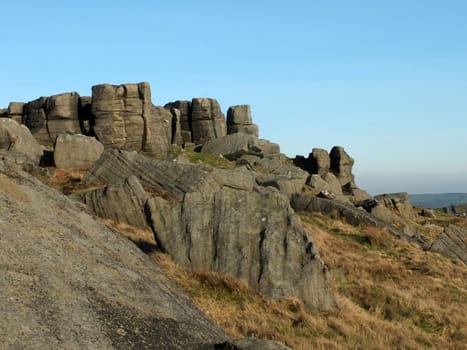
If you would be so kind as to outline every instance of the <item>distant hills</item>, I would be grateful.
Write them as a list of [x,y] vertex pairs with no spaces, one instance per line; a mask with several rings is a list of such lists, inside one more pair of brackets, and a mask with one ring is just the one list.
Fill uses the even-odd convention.
[[467,193],[446,193],[442,194],[411,194],[409,195],[412,205],[421,206],[431,208],[440,208],[454,205],[455,206],[463,205],[467,205]]

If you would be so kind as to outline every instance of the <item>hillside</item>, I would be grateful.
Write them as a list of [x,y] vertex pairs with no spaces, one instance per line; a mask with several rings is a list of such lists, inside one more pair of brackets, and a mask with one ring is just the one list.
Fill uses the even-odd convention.
[[426,207],[429,208],[441,208],[450,206],[467,205],[467,193],[446,193],[442,194],[410,194],[410,200],[413,205]]

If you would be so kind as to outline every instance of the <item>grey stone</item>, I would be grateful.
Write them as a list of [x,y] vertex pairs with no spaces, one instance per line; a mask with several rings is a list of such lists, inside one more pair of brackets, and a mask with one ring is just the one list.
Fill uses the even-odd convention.
[[342,186],[346,185],[350,182],[354,182],[354,177],[352,173],[352,167],[354,163],[354,159],[349,156],[345,151],[343,147],[336,146],[331,149],[330,155],[330,159],[331,163],[330,165],[330,169],[334,174],[340,182]]
[[227,131],[228,129],[228,134],[241,133],[243,133],[256,136],[257,138],[259,135],[259,130],[257,125],[253,124],[249,125],[229,125]]
[[132,175],[121,184],[112,184],[102,189],[86,192],[83,196],[83,200],[91,212],[100,217],[111,219],[117,222],[121,222],[138,227],[147,227],[148,225],[144,209],[148,196],[140,183],[136,177]]
[[93,91],[91,111],[95,124],[93,128],[96,137],[107,147],[114,147],[126,150],[142,151],[161,153],[168,147],[166,138],[171,138],[171,117],[170,112],[161,107],[153,107],[151,100],[151,91],[148,83],[113,85],[105,84],[93,86]]
[[239,125],[251,125],[252,123],[251,110],[250,105],[239,105],[235,106],[230,106],[227,112],[227,124],[228,126]]
[[57,138],[54,147],[54,163],[57,168],[68,168],[89,169],[101,156],[104,150],[104,145],[94,138],[79,134],[74,135],[60,134]]
[[431,209],[425,208],[424,207],[421,211],[420,215],[424,217],[431,218],[435,218],[435,214],[433,210]]
[[328,285],[326,269],[308,236],[303,230],[299,220],[290,208],[288,198],[276,190],[269,187],[255,192],[237,190],[224,186],[220,191],[187,192],[182,202],[175,202],[159,197],[154,197],[148,201],[148,209],[158,245],[170,254],[180,264],[196,269],[214,270],[229,274],[246,281],[251,288],[274,298],[293,296],[301,298],[309,308],[330,309],[334,308],[334,301]]
[[317,174],[314,174],[308,177],[306,184],[314,189],[317,193],[327,191],[325,192],[329,192],[333,193],[332,189],[331,191],[331,186],[325,181]]
[[47,129],[46,105],[47,97],[42,97],[33,101],[32,101],[25,104],[23,110],[23,124],[27,126],[33,135],[40,144],[47,145],[52,145],[54,140],[51,139]]
[[322,178],[328,184],[330,188],[330,192],[331,192],[336,195],[343,195],[342,186],[340,182],[337,178],[333,173],[325,173]]
[[178,200],[182,200],[186,192],[196,191],[209,191],[221,188],[216,181],[210,174],[212,169],[200,165],[179,163],[168,160],[159,160],[146,157],[135,152],[130,152],[114,149],[108,149],[87,173],[83,181],[89,184],[104,184],[123,183],[130,175],[135,175],[144,187],[150,187],[156,193],[161,196],[169,196]]
[[244,155],[248,154],[257,155],[261,155],[261,151],[258,144],[258,139],[254,136],[245,134],[237,133],[213,139],[206,142],[202,147],[201,152],[209,154],[222,155],[229,159],[236,159]]
[[374,197],[383,204],[387,208],[396,213],[402,217],[408,219],[415,219],[415,213],[411,204],[408,193],[404,192],[399,193],[383,194]]
[[277,143],[273,143],[267,140],[262,139],[258,139],[257,147],[262,155],[265,157],[271,157],[278,156],[280,153],[280,147]]
[[26,155],[35,162],[38,163],[43,154],[42,148],[35,139],[28,128],[23,125],[19,125],[16,121],[8,118],[0,118],[0,149],[21,153]]
[[465,264],[467,264],[467,230],[455,225],[449,224],[444,230],[437,238],[432,244],[429,250],[440,253],[453,259],[460,259]]
[[[165,105],[164,107],[170,109],[178,109],[180,112],[180,123],[182,132],[189,132],[191,136],[191,101],[174,101],[176,102],[171,102]],[[184,140],[186,142],[192,142],[192,138]]]
[[10,102],[8,106],[8,110],[7,112],[10,116],[14,115],[18,115],[22,116],[25,103],[21,102]]
[[160,268],[129,240],[110,230],[82,211],[78,204],[33,178],[0,160],[0,275],[0,288],[2,295],[0,299],[0,348],[5,350],[22,349],[46,350],[51,349],[139,349],[143,350],[158,349],[184,350],[213,349],[215,345],[229,340],[227,336],[193,305],[189,298],[171,281],[167,278]]
[[[182,135],[181,122],[181,114],[180,110],[175,108],[171,108],[170,111],[172,115],[172,132],[171,143],[173,144],[180,145],[180,146],[184,144],[184,139]],[[190,134],[190,141],[191,139],[191,132]]]
[[215,99],[203,98],[193,98],[191,106],[191,127],[193,142],[197,144],[202,144],[212,139],[222,137],[227,135],[227,128],[225,118],[221,111],[219,103]]
[[310,153],[308,158],[309,166],[309,172],[312,174],[317,174],[323,176],[329,172],[331,163],[330,157],[327,151],[322,149],[317,148],[313,148],[311,153]]

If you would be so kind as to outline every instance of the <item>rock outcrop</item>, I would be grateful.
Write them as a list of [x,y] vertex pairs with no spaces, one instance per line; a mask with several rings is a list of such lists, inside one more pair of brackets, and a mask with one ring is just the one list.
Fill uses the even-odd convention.
[[437,252],[454,259],[459,259],[467,265],[467,231],[460,227],[452,224],[443,229],[443,231],[432,244],[429,250],[432,251]]
[[251,288],[273,297],[295,296],[301,298],[309,308],[332,309],[334,303],[327,279],[327,271],[312,242],[302,227],[300,221],[290,206],[288,197],[271,187],[258,187],[243,171],[215,170],[204,166],[167,161],[152,160],[134,153],[113,150],[105,152],[84,180],[89,183],[120,183],[133,173],[149,191],[152,197],[147,202],[146,210],[158,244],[180,264],[196,269],[204,269],[220,271],[245,280]]
[[79,96],[76,92],[60,94],[48,97],[42,97],[33,101],[26,103],[23,108],[23,116],[22,121],[30,130],[39,143],[45,146],[52,146],[57,136],[62,133],[71,134],[77,134],[81,133],[78,108]]
[[82,211],[76,203],[22,172],[0,160],[0,269],[0,287],[2,294],[0,301],[0,349],[71,349],[152,349],[181,350],[216,349],[216,345],[229,341],[228,337],[191,303],[188,297],[184,295],[144,253],[128,240],[100,224]]
[[101,155],[104,150],[104,146],[94,138],[79,134],[73,135],[61,134],[57,136],[54,146],[54,163],[57,168],[64,168],[87,169],[91,168],[95,161],[100,158]]
[[383,204],[387,208],[396,213],[402,217],[408,219],[415,219],[415,213],[411,204],[408,193],[404,192],[400,193],[384,194],[375,196],[374,198]]
[[207,141],[227,135],[227,127],[224,115],[217,100],[208,98],[193,98],[191,105],[191,120],[192,142],[196,144],[203,144]]
[[23,125],[19,125],[14,119],[0,118],[0,149],[21,153],[27,156],[32,160],[38,164],[43,154],[43,151],[40,145],[32,135],[29,129]]
[[257,138],[259,133],[258,126],[252,123],[251,110],[249,105],[239,105],[230,107],[227,112],[227,130],[228,134],[243,133],[256,136]]

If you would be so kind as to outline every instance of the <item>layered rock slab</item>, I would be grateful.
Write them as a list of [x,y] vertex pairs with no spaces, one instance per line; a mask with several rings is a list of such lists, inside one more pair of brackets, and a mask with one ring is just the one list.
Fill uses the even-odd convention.
[[215,349],[215,345],[229,340],[224,333],[209,321],[145,254],[129,241],[98,223],[90,216],[86,214],[72,201],[22,172],[0,160],[0,269],[0,287],[2,294],[0,301],[0,348],[5,350],[16,349],[164,349],[168,350],[187,349]]
[[459,259],[467,265],[467,231],[458,226],[451,224],[443,230],[443,231],[432,244],[429,250],[440,253],[451,258],[455,259]]
[[245,280],[251,288],[273,297],[295,296],[301,298],[309,308],[330,309],[334,307],[334,302],[327,278],[327,270],[320,258],[311,240],[303,229],[300,221],[290,206],[288,197],[271,187],[265,188],[255,186],[253,179],[241,170],[218,170],[198,165],[150,159],[134,153],[113,150],[106,152],[90,171],[85,181],[92,182],[120,182],[132,174],[136,176],[151,195],[146,208],[157,243],[179,263],[187,267],[220,271]]

